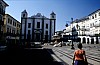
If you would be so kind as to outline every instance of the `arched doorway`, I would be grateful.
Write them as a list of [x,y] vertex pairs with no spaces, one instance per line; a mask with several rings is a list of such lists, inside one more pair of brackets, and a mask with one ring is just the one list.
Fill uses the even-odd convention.
[[37,42],[41,42],[42,38],[41,40],[41,31],[35,31],[34,36],[34,41]]
[[89,44],[89,38],[87,38],[87,44]]
[[96,44],[100,43],[99,42],[98,37],[96,37]]
[[36,42],[40,41],[40,33],[35,33],[35,40]]
[[94,38],[91,38],[91,44],[94,44]]
[[86,39],[87,38],[83,37],[83,43],[86,43]]
[[80,42],[81,42],[81,38],[77,38],[77,41]]

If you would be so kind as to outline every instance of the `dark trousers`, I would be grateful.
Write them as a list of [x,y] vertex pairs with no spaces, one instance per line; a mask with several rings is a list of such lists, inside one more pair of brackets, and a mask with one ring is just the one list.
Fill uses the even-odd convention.
[[73,65],[89,65],[87,64],[86,63],[84,60],[75,60],[75,64]]

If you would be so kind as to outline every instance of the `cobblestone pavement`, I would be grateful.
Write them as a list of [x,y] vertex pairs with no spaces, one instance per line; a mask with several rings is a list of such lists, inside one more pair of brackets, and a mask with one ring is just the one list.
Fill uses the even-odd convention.
[[[72,50],[70,46],[56,47],[50,46],[52,45],[46,45],[48,46],[44,46],[44,48],[48,48],[52,49],[55,54],[61,61],[66,63],[67,65],[71,65],[72,63],[73,54],[75,50]],[[87,58],[89,65],[100,65],[100,44],[83,44],[83,48],[86,52]],[[74,45],[75,49],[77,49],[76,45]]]

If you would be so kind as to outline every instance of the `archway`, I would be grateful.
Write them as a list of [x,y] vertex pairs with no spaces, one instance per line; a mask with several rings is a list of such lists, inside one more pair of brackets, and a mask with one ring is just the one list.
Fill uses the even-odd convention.
[[41,42],[42,38],[41,37],[41,31],[37,30],[34,32],[34,41],[37,42]]
[[89,44],[89,38],[87,38],[87,44]]
[[96,44],[100,43],[99,42],[98,37],[96,37]]
[[81,38],[77,38],[77,41],[80,42],[81,42]]
[[94,44],[94,38],[91,38],[91,44]]
[[87,38],[83,37],[83,43],[86,43],[86,39]]

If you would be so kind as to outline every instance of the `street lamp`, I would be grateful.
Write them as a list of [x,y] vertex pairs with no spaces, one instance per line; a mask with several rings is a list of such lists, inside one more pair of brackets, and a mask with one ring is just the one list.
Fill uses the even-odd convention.
[[73,18],[71,18],[72,24],[72,42],[71,49],[76,49],[74,48],[73,39]]

